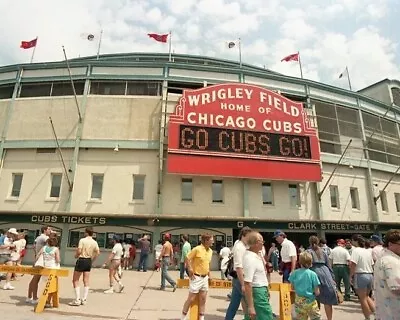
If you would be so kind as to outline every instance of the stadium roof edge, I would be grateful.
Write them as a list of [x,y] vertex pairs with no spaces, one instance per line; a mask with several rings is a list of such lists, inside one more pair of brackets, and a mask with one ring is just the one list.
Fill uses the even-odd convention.
[[[387,105],[375,99],[365,95],[361,92],[367,88],[356,91],[351,91],[347,89],[334,86],[328,84],[307,79],[303,79],[286,75],[266,69],[248,64],[242,63],[241,69],[238,61],[196,55],[180,54],[173,54],[171,57],[179,61],[169,62],[169,53],[117,53],[115,54],[105,54],[99,55],[99,59],[95,56],[91,56],[69,59],[71,67],[77,67],[87,65],[97,65],[120,66],[124,64],[135,67],[137,64],[149,66],[152,62],[159,65],[165,65],[174,66],[181,68],[187,67],[193,69],[196,65],[206,67],[210,69],[217,69],[217,68],[233,70],[237,72],[241,71],[246,76],[249,72],[251,76],[262,76],[268,75],[276,80],[297,83],[301,82],[305,85],[311,85],[317,88],[324,89],[335,93],[358,98],[387,109]],[[58,61],[31,63],[17,64],[0,67],[0,73],[16,71],[22,68],[27,70],[65,67],[65,60]],[[392,81],[399,82],[396,80],[385,79],[372,85],[373,86],[385,81]],[[396,106],[394,109],[400,113],[400,108]],[[202,63],[191,63],[189,62],[201,61]],[[181,62],[187,58],[186,64]]]
[[381,80],[370,85],[357,91],[358,92],[362,92],[374,87],[375,87],[381,84],[385,83],[389,85],[394,83],[395,84],[400,87],[400,81],[395,79],[392,79],[386,78],[382,80]]

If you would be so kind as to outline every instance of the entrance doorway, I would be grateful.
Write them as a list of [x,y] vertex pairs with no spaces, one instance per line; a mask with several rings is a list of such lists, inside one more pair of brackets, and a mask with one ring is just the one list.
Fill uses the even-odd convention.
[[[354,233],[326,233],[325,236],[326,242],[327,240],[327,245],[332,248],[336,246],[336,243],[338,239],[342,239],[346,240],[347,239],[351,239],[351,238]],[[373,233],[361,233],[361,234],[365,239],[369,239],[370,237]]]

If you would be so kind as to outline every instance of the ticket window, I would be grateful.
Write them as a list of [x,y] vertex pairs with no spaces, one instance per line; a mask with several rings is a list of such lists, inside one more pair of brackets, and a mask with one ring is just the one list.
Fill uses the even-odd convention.
[[27,241],[27,245],[33,245],[36,238],[40,233],[40,230],[31,230],[23,229],[25,230],[20,230],[24,232],[25,232],[26,235],[25,240]]
[[123,240],[124,234],[122,233],[107,233],[106,248],[108,249],[112,249],[114,245],[113,243],[113,239],[115,235],[116,236]]
[[198,245],[199,241],[199,236],[197,235],[189,235],[189,243],[190,243],[192,248],[196,247]]
[[213,250],[214,250],[219,253],[222,248],[224,247],[225,243],[225,236],[223,235],[216,235],[214,241]]
[[[41,230],[38,229],[34,230],[24,229],[20,229],[19,232],[25,232],[25,240],[27,241],[27,245],[33,245],[36,238],[41,234]],[[57,235],[57,237],[59,241],[59,245],[60,245],[62,234],[62,232],[55,229],[52,230],[55,231]]]
[[171,243],[174,247],[177,243],[180,247],[180,235],[171,235]]
[[[68,247],[70,247],[74,248],[78,247],[79,241],[81,239],[85,237],[85,232],[83,231],[70,231],[69,236]],[[99,248],[104,248],[106,243],[105,238],[106,240],[106,234],[104,233],[98,233],[94,232],[92,238],[98,242]]]

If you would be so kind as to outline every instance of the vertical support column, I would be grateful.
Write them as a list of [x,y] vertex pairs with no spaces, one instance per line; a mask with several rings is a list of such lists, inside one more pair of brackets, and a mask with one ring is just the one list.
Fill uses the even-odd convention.
[[362,137],[364,148],[364,154],[367,161],[367,176],[369,200],[371,211],[370,217],[370,221],[380,222],[379,221],[379,216],[378,209],[376,205],[374,200],[375,194],[373,183],[372,171],[371,166],[366,137],[362,113],[360,107],[360,102],[358,98],[357,101],[360,122],[362,133]]
[[69,234],[69,230],[70,224],[66,223],[63,223],[62,228],[62,235],[60,244],[60,256],[61,264],[62,266],[65,262],[65,257],[68,245]]
[[[311,182],[312,186],[312,190],[313,199],[316,209],[316,215],[315,220],[320,221],[324,220],[323,207],[318,195],[321,189],[320,182]],[[312,105],[309,93],[309,86],[305,84],[307,109],[310,109],[312,113],[312,117],[314,118],[312,122],[316,128],[317,132],[317,136],[318,134],[318,126],[316,116],[315,106],[313,105]],[[320,233],[319,233],[321,237],[325,237],[325,232],[321,230],[320,229]],[[320,152],[321,152],[320,147],[319,145],[318,147]],[[321,167],[321,173],[323,173],[322,170],[322,164]]]
[[[163,203],[162,194],[163,179],[164,169],[164,148],[165,130],[167,119],[168,91],[168,83],[167,79],[169,70],[168,71],[168,66],[164,66],[164,76],[165,78],[162,85],[161,97],[161,106],[159,124],[159,152],[158,179],[157,188],[155,213],[157,216],[162,215],[163,210],[162,207]],[[160,225],[156,222],[152,239],[153,249],[160,239]]]
[[159,157],[158,176],[157,195],[156,208],[155,213],[158,215],[162,214],[162,187],[163,183],[164,155],[164,147],[165,131],[167,111],[168,98],[168,94],[167,90],[168,88],[168,84],[167,80],[163,80],[163,85],[162,92],[161,107],[159,127]]
[[4,123],[1,134],[0,145],[0,174],[2,168],[6,153],[4,147],[6,139],[10,121],[12,115],[13,109],[14,104],[20,90],[20,85],[22,77],[23,72],[22,68],[18,70],[16,83],[15,84],[13,92],[12,97],[8,105],[5,118]]
[[243,191],[243,217],[248,217],[250,216],[249,211],[249,180],[247,179],[242,179]]
[[[91,70],[90,64],[87,69],[86,78],[85,82],[83,95],[81,101],[80,110],[82,118],[82,121],[77,123],[77,131],[76,133],[74,149],[72,162],[69,169],[70,173],[70,180],[73,187],[76,175],[76,171],[78,160],[80,147],[80,143],[82,135],[85,116],[86,111],[87,97],[89,93],[90,85],[89,77]],[[66,202],[65,201],[65,206],[64,211],[68,212],[71,208],[71,204],[72,200],[73,190],[68,193],[68,198]]]

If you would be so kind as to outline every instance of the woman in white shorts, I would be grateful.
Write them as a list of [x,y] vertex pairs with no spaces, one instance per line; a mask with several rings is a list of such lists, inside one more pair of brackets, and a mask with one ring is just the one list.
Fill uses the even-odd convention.
[[107,260],[104,264],[103,267],[109,266],[109,281],[110,285],[109,289],[105,290],[104,293],[109,294],[114,292],[114,280],[116,280],[119,286],[118,292],[123,292],[124,286],[121,281],[120,277],[118,273],[118,270],[121,265],[121,261],[123,256],[123,248],[121,244],[121,240],[118,236],[114,236],[112,241],[114,245],[112,251]]

